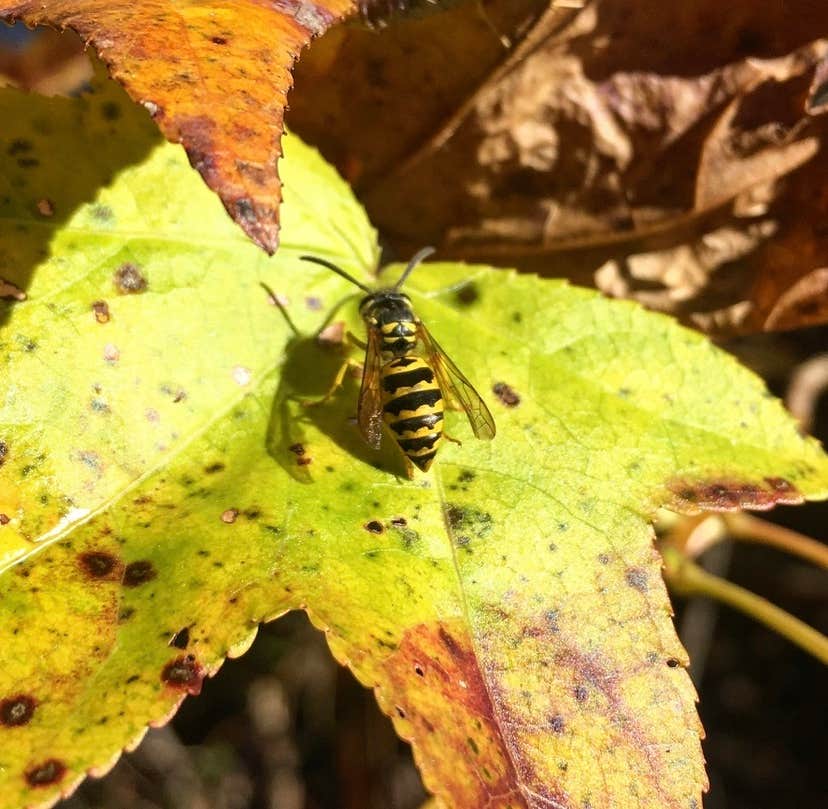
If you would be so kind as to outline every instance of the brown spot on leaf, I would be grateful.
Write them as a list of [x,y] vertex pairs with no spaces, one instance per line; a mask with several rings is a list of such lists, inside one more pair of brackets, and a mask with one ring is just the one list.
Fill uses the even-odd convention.
[[456,293],[456,298],[458,302],[464,305],[470,305],[474,303],[479,299],[480,295],[477,285],[473,282],[469,282],[459,289]]
[[214,474],[223,471],[225,467],[224,463],[220,462],[214,462],[205,467],[205,474]]
[[509,385],[503,382],[498,382],[493,387],[493,392],[504,406],[511,408],[517,407],[521,401],[519,394]]
[[38,200],[36,205],[38,213],[42,216],[47,217],[53,216],[55,212],[55,206],[53,201],[47,198],[42,198]]
[[5,461],[8,454],[8,446],[6,442],[0,440],[0,466],[2,466]]
[[140,560],[127,565],[124,571],[122,582],[124,586],[131,587],[136,587],[144,584],[150,581],[156,577],[157,573],[151,561],[147,560]]
[[10,522],[10,518],[4,513],[0,513],[0,525],[6,525]]
[[371,533],[376,534],[380,534],[384,532],[383,524],[376,520],[372,520],[367,523],[363,526],[365,530]]
[[564,718],[560,715],[556,714],[549,718],[549,728],[554,734],[559,735],[564,732],[565,726],[565,722]]
[[53,758],[33,766],[26,770],[25,775],[25,779],[30,786],[36,788],[49,786],[60,782],[66,774],[66,766],[61,760]]
[[120,572],[120,562],[117,557],[110,553],[99,551],[88,551],[79,555],[78,562],[84,573],[89,577],[95,579],[117,579]]
[[18,694],[0,701],[0,724],[10,727],[25,725],[30,721],[34,713],[36,705],[36,701],[30,696],[25,694]]
[[403,528],[407,526],[407,520],[403,517],[396,517],[391,520],[391,524],[399,528]]
[[227,524],[233,524],[236,520],[239,513],[238,509],[232,508],[224,511],[221,516],[222,521]]
[[778,504],[793,505],[801,503],[803,498],[794,486],[787,480],[778,477],[766,478],[760,483],[740,481],[725,478],[696,481],[684,479],[668,482],[668,489],[674,494],[674,500],[665,504],[669,508],[686,513],[697,513],[704,510],[719,511],[734,511],[744,509],[767,510]]
[[625,579],[628,585],[641,592],[646,593],[649,587],[646,571],[640,568],[629,568],[625,573]]
[[98,323],[103,324],[110,321],[110,310],[107,302],[103,300],[98,300],[92,303],[92,310],[96,320]]
[[131,263],[123,263],[116,271],[113,277],[116,290],[121,294],[139,294],[145,292],[148,286],[147,280],[136,265]]
[[161,680],[171,687],[185,691],[196,696],[200,692],[205,673],[193,654],[180,656],[164,665],[161,675]]

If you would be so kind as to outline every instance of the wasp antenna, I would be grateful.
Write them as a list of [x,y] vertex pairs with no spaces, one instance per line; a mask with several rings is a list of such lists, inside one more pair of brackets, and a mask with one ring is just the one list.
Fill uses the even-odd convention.
[[263,282],[259,283],[268,294],[271,300],[279,309],[289,327],[296,337],[302,336],[286,309],[280,298],[268,285]]
[[424,260],[436,252],[436,248],[431,246],[427,246],[418,251],[412,258],[393,288],[395,290],[400,289],[404,282],[415,268]]
[[373,291],[368,287],[360,282],[336,265],[324,259],[308,255],[302,255],[299,259],[326,267],[347,280],[359,288],[370,294]]

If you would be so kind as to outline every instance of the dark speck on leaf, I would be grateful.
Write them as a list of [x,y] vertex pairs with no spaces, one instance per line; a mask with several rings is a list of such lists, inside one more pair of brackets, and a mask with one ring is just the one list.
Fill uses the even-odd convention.
[[2,466],[8,454],[8,446],[5,441],[0,441],[0,466]]
[[403,528],[407,526],[407,520],[403,517],[396,517],[391,520],[392,525],[398,527]]
[[642,592],[647,592],[648,588],[648,581],[646,572],[639,568],[631,568],[626,571],[625,577],[628,585]]
[[671,668],[675,668],[680,666],[680,661],[674,658],[671,658],[666,661],[667,662],[667,666]]
[[31,151],[33,148],[33,144],[29,141],[21,138],[13,139],[7,149],[7,155],[13,156]]
[[104,223],[112,221],[115,218],[112,210],[109,206],[101,204],[94,204],[91,209],[91,213],[92,217],[100,222]]
[[579,702],[585,702],[588,697],[588,691],[586,687],[582,685],[575,686],[574,693],[575,699]]
[[17,160],[17,165],[21,168],[32,168],[36,167],[40,165],[39,159],[32,157],[19,157]]
[[509,385],[503,382],[498,382],[493,387],[493,392],[504,406],[511,408],[517,407],[521,401],[519,394]]
[[134,615],[135,611],[134,607],[129,606],[122,608],[118,615],[118,619],[120,622],[124,622],[130,619]]
[[145,560],[129,563],[124,570],[123,581],[123,585],[129,587],[137,587],[155,578],[157,573],[151,561]]
[[474,303],[479,299],[480,295],[477,285],[473,282],[469,282],[459,289],[456,293],[456,298],[458,302],[464,305],[470,305]]
[[384,529],[383,525],[379,521],[373,520],[364,525],[365,530],[371,533],[375,534],[379,534],[383,533]]
[[189,634],[189,627],[184,627],[176,633],[170,640],[168,645],[182,650],[186,649],[189,644],[190,639]]
[[25,777],[28,784],[32,787],[43,787],[58,783],[62,780],[66,772],[66,767],[64,763],[58,759],[53,758],[29,768],[25,773]]
[[228,40],[224,37],[220,36],[214,36],[210,38],[211,42],[217,45],[226,45]]
[[202,668],[198,663],[194,655],[181,656],[166,664],[161,673],[161,679],[171,687],[182,689],[192,694],[200,693],[204,673]]
[[10,519],[7,514],[3,513],[0,513],[0,526],[5,525],[7,525],[10,521]]
[[97,322],[101,324],[109,322],[110,318],[110,314],[109,307],[106,301],[102,300],[93,301],[92,307],[93,313]]
[[118,120],[121,116],[121,108],[115,101],[107,101],[101,105],[101,112],[102,116],[105,120],[112,121]]
[[0,703],[0,724],[10,727],[15,726],[21,726],[26,724],[31,720],[36,706],[36,702],[31,696],[23,694],[17,694],[17,695],[4,699]]
[[113,278],[116,289],[121,294],[138,294],[143,292],[147,289],[148,285],[147,281],[137,266],[131,263],[123,263],[115,273]]
[[223,471],[225,467],[224,463],[220,462],[214,462],[205,467],[205,473],[210,474],[214,474]]
[[564,731],[565,727],[565,722],[563,717],[559,715],[553,715],[549,721],[549,726],[551,731],[556,734],[560,734]]

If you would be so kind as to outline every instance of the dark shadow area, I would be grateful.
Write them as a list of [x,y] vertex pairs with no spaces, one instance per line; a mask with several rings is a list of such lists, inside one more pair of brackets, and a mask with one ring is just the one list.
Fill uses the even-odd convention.
[[266,438],[267,453],[299,482],[311,483],[320,468],[314,456],[314,448],[307,436],[307,427],[311,425],[329,438],[349,455],[368,465],[405,477],[405,465],[401,454],[386,436],[380,450],[376,451],[367,445],[360,432],[356,420],[360,382],[357,369],[345,374],[342,387],[327,401],[309,406],[307,402],[316,402],[325,396],[343,363],[350,357],[362,364],[362,355],[344,343],[331,345],[320,342],[315,336],[296,336],[287,344],[280,383],[273,400]]
[[[163,140],[147,112],[132,102],[126,94],[99,71],[94,84],[105,86],[105,90],[90,93],[88,85],[76,87],[79,97],[48,97],[11,88],[0,88],[0,259],[0,277],[24,293],[28,290],[32,276],[38,266],[49,257],[53,237],[72,217],[80,206],[93,202],[101,189],[111,184],[120,171],[143,160]],[[8,294],[0,300],[0,326],[4,323],[14,306],[26,306],[20,295]],[[102,225],[107,225],[112,212],[100,205],[101,211],[91,210],[92,219],[99,215]],[[0,53],[11,46],[0,42]]]

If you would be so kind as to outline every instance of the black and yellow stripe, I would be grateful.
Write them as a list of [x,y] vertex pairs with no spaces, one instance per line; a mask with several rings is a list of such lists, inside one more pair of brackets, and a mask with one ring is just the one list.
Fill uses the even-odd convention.
[[384,420],[391,430],[403,453],[421,470],[426,471],[433,460],[443,436],[443,397],[432,368],[421,358],[414,356],[397,356],[383,365],[380,372],[382,388]]
[[413,321],[400,319],[379,325],[381,340],[380,350],[384,353],[391,353],[398,357],[414,349],[416,342],[416,328]]

